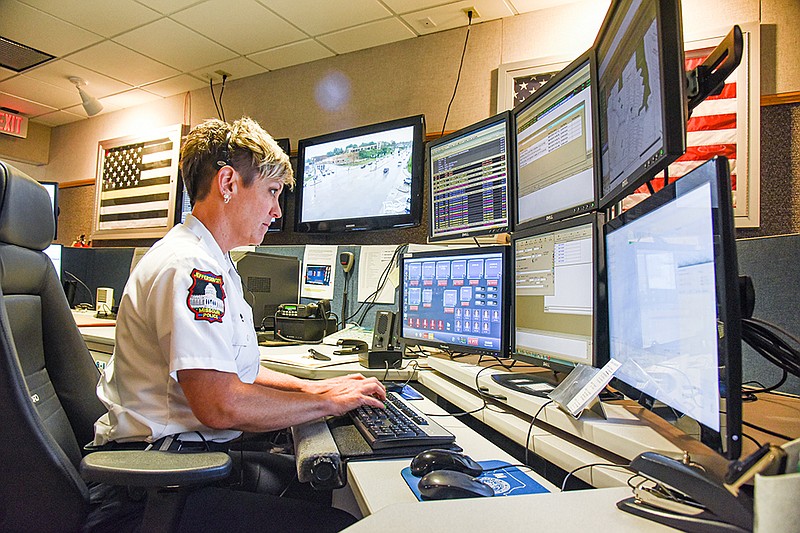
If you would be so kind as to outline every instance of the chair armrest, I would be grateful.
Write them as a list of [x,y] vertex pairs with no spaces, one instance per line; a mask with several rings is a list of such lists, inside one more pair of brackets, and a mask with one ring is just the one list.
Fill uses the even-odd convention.
[[127,486],[150,487],[183,486],[209,483],[226,478],[230,474],[232,467],[231,459],[226,453],[220,452],[179,453],[164,451],[138,451],[121,450],[93,452],[87,455],[81,460],[80,473],[85,481]]

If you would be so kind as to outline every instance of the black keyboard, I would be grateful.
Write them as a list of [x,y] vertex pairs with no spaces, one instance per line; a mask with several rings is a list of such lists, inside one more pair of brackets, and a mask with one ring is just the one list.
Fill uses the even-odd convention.
[[396,393],[387,392],[386,409],[362,406],[349,412],[351,419],[373,450],[401,447],[422,446],[441,446],[453,443],[455,438],[450,432],[421,412]]

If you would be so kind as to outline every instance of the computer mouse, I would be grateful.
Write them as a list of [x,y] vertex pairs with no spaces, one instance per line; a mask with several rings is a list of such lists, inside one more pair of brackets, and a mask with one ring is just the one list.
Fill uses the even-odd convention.
[[443,449],[431,449],[420,453],[412,459],[410,467],[412,475],[417,477],[421,477],[433,471],[444,470],[461,472],[473,477],[480,475],[483,471],[482,467],[478,463],[468,456],[454,451]]
[[476,478],[462,472],[443,470],[437,470],[427,474],[420,479],[418,486],[422,498],[426,500],[436,500],[494,496],[494,491],[490,486]]

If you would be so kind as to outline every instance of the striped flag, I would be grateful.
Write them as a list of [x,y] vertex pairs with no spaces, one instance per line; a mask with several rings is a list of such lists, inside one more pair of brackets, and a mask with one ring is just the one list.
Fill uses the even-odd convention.
[[134,228],[167,227],[169,223],[170,176],[172,167],[173,141],[169,137],[105,149],[102,172],[102,190],[100,194],[99,224],[98,229],[103,230]]
[[[721,94],[709,97],[695,108],[687,124],[687,151],[668,167],[670,184],[675,181],[715,155],[723,155],[729,159],[730,165],[734,207],[736,206],[737,104],[737,87],[734,75],[724,85]],[[691,57],[688,51],[685,63],[686,72],[694,69],[706,59],[707,54]],[[663,187],[663,172],[651,183],[656,191]],[[646,187],[640,187],[635,194],[647,195],[648,191]]]

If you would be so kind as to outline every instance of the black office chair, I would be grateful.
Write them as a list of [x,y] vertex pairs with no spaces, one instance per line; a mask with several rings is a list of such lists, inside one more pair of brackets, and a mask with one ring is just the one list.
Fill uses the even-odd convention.
[[43,187],[10,165],[0,162],[0,472],[0,531],[64,532],[81,530],[91,518],[90,491],[86,481],[129,487],[144,487],[148,496],[141,531],[170,530],[177,526],[187,491],[160,489],[167,486],[191,487],[225,478],[231,471],[231,458],[225,453],[180,454],[150,451],[126,451],[96,452],[83,457],[82,446],[93,439],[93,422],[106,411],[94,393],[99,373],[70,313],[66,298],[52,263],[42,251],[50,245],[54,232],[54,222],[48,193]]

